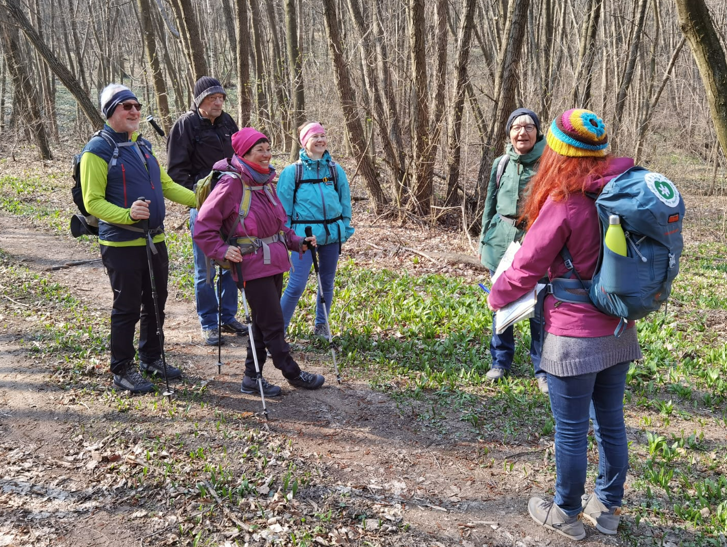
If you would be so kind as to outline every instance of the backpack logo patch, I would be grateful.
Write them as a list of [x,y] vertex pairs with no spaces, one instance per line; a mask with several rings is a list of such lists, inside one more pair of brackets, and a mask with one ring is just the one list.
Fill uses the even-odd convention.
[[658,199],[668,207],[675,207],[679,204],[680,196],[676,188],[672,182],[662,174],[656,173],[647,173],[644,177],[647,186]]

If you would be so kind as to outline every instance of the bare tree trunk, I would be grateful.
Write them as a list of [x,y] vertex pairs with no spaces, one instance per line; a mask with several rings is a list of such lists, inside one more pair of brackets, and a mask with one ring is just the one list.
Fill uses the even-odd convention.
[[191,0],[172,0],[171,2],[174,9],[180,31],[184,37],[183,41],[187,46],[186,54],[192,67],[193,77],[195,81],[204,76],[210,74],[204,53],[206,48],[200,46],[204,43]]
[[704,0],[675,0],[679,17],[681,30],[688,41],[699,70],[707,96],[711,115],[723,153],[727,158],[727,61],[717,33]]
[[250,85],[249,81],[250,75],[250,58],[249,43],[245,36],[248,27],[247,4],[247,0],[235,0],[235,7],[237,27],[237,53],[238,67],[237,65],[238,78],[237,82],[239,99],[238,108],[238,122],[240,127],[245,127],[250,124],[252,105]]
[[150,67],[157,104],[163,128],[168,134],[172,126],[168,103],[168,94],[160,63],[157,55],[155,34],[152,20],[150,10],[149,0],[137,0],[142,25],[142,35],[144,42],[147,55],[147,59]]
[[38,148],[41,159],[46,160],[52,159],[52,155],[47,132],[42,119],[40,104],[37,91],[33,86],[21,55],[18,32],[15,26],[5,20],[4,14],[0,11],[0,27],[2,35],[3,50],[8,68],[15,88],[15,103],[16,109],[21,103],[28,118],[28,125],[31,130],[30,132]]
[[451,108],[451,120],[449,140],[447,187],[446,206],[454,206],[457,201],[457,189],[459,182],[461,154],[461,128],[467,87],[468,83],[467,66],[469,60],[471,36],[474,25],[474,16],[476,5],[476,0],[465,0],[459,28],[457,35],[457,58],[455,68],[455,80],[453,88],[454,98]]
[[400,118],[389,65],[388,51],[381,19],[383,8],[379,0],[375,0],[374,9],[371,10],[373,31],[376,54],[376,66],[381,86],[380,90],[385,110],[385,117],[389,138],[391,139],[399,168],[399,172],[395,182],[395,195],[398,207],[401,206],[405,193],[409,187],[407,168],[407,159],[404,148]]
[[270,120],[271,116],[264,91],[265,65],[263,57],[263,51],[262,20],[259,9],[258,0],[249,0],[250,6],[251,25],[253,32],[252,38],[255,56],[255,71],[256,75],[255,82],[258,118],[265,120],[264,125]]
[[230,0],[222,0],[223,17],[225,25],[225,30],[227,34],[231,52],[233,57],[233,66],[237,67],[238,62],[237,57],[236,37],[235,30],[235,21],[231,4],[230,5]]
[[508,116],[515,109],[515,90],[518,80],[517,75],[527,19],[526,15],[530,0],[512,0],[511,9],[504,34],[505,38],[500,49],[497,76],[495,84],[495,95],[496,112],[489,129],[490,140],[485,145],[478,174],[477,197],[484,196],[486,189],[491,165],[497,150],[506,139],[506,124]]
[[[302,56],[299,47],[299,40],[297,24],[297,17],[296,0],[284,0],[285,16],[287,39],[287,52],[290,81],[292,85],[292,96],[293,98],[291,116],[292,124],[294,130],[305,121],[305,101],[302,68]],[[296,161],[298,157],[299,146],[298,139],[294,138],[290,153],[290,161]]]
[[424,0],[409,0],[409,17],[410,51],[412,67],[412,74],[414,102],[413,115],[413,151],[415,167],[413,185],[413,199],[411,204],[419,215],[428,215],[430,211],[432,192],[432,183],[431,176],[426,176],[431,173],[430,158],[428,152],[431,146],[429,130],[429,118],[428,83],[426,65],[426,52],[425,33]]
[[660,85],[656,93],[651,99],[639,129],[636,147],[635,160],[637,164],[640,162],[646,135],[648,131],[655,109],[658,104],[662,93],[670,77],[671,72],[678,57],[686,41],[686,37],[683,36],[674,51],[666,69]]
[[584,25],[579,54],[579,62],[574,81],[573,99],[572,102],[573,106],[590,109],[591,97],[591,89],[593,74],[593,65],[596,52],[596,40],[599,22],[602,9],[603,0],[592,0],[588,18],[584,21]]
[[51,69],[77,101],[93,126],[99,128],[103,126],[104,122],[100,114],[75,78],[65,66],[60,62],[49,48],[40,38],[21,9],[17,0],[0,0],[11,16]]
[[0,132],[5,131],[5,107],[6,85],[6,66],[7,64],[1,56],[0,58]]
[[373,65],[376,61],[370,58],[375,55],[375,48],[372,41],[370,29],[366,28],[365,22],[366,18],[362,12],[362,7],[357,0],[348,0],[348,8],[362,44],[359,49],[361,53],[365,86],[370,89],[372,115],[378,125],[385,159],[391,169],[395,180],[401,180],[405,175],[404,169],[398,162],[398,157],[395,151],[387,129],[387,121],[378,79]]
[[339,96],[354,157],[358,163],[358,171],[363,177],[375,211],[379,212],[387,202],[376,175],[374,168],[366,151],[367,146],[361,121],[357,111],[356,96],[351,83],[347,65],[343,53],[343,46],[339,32],[339,25],[335,8],[334,0],[323,0],[325,25],[328,37],[329,49],[333,61],[335,81]]
[[614,152],[617,152],[618,146],[618,136],[621,125],[621,120],[624,111],[627,94],[632,81],[641,38],[643,30],[648,0],[639,0],[636,26],[631,29],[631,36],[629,57],[627,63],[620,85],[616,100],[614,118],[611,131],[609,136]]

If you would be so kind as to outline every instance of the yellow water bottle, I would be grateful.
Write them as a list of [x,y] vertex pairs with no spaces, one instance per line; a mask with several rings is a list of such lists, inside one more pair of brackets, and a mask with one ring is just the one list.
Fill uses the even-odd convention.
[[627,256],[627,245],[625,235],[622,227],[620,223],[620,217],[617,215],[609,215],[609,225],[605,237],[605,245],[613,252],[623,256]]

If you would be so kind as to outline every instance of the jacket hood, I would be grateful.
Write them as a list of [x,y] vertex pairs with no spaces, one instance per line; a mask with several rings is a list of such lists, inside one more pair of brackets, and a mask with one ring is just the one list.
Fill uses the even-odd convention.
[[226,157],[214,163],[212,169],[218,171],[233,171],[239,174],[240,170],[230,162]]
[[508,143],[506,147],[506,152],[512,161],[521,163],[523,165],[529,166],[535,164],[541,156],[544,150],[546,143],[545,137],[541,134],[537,138],[534,146],[528,153],[521,155],[515,151],[511,143]]
[[613,179],[627,170],[634,166],[634,161],[632,158],[624,157],[618,157],[610,159],[606,170],[602,176],[597,178],[591,179],[585,184],[585,191],[600,194],[604,186]]
[[332,161],[332,158],[328,150],[325,151],[322,158],[319,160],[314,160],[309,157],[305,149],[301,148],[299,154],[299,158],[302,163],[308,167],[314,169],[317,165],[322,163],[323,165],[327,166],[330,161]]

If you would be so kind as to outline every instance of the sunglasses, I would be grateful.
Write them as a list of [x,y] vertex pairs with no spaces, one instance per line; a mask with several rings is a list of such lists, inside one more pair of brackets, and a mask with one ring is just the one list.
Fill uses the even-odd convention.
[[120,105],[125,111],[130,111],[134,108],[139,112],[140,112],[143,106],[142,104],[138,103],[124,103]]

